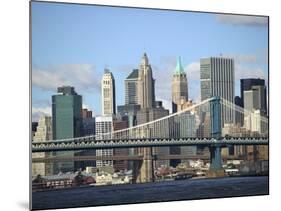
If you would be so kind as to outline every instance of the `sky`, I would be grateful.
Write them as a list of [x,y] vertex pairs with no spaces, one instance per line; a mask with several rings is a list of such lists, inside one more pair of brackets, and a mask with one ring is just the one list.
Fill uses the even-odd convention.
[[57,87],[65,85],[74,86],[77,93],[83,96],[83,107],[92,110],[95,115],[101,115],[101,79],[105,68],[109,68],[115,77],[116,91],[116,104],[121,105],[125,104],[124,80],[134,68],[138,68],[143,54],[147,53],[156,83],[155,88],[156,100],[162,100],[164,107],[171,110],[171,81],[173,72],[176,66],[177,57],[181,56],[182,63],[187,74],[188,82],[189,99],[195,102],[200,102],[200,58],[215,56],[222,56],[234,58],[235,66],[235,94],[240,95],[240,79],[252,77],[265,79],[268,84],[268,18],[259,16],[248,16],[190,12],[98,6],[73,4],[38,2],[32,2],[32,13],[31,18],[32,24],[32,120],[36,122],[41,115],[51,115],[51,96],[57,93]]

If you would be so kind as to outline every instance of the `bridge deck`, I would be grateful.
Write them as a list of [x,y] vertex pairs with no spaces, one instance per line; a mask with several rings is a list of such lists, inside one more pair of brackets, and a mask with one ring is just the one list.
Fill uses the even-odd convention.
[[224,147],[232,145],[268,145],[268,137],[253,137],[249,138],[245,137],[241,137],[237,138],[232,137],[230,138],[215,139],[213,138],[181,138],[177,139],[173,138],[151,138],[135,139],[123,140],[119,139],[103,140],[76,141],[54,142],[32,142],[32,153],[39,152],[62,151],[84,150],[91,149],[103,149],[124,148],[147,147],[153,147],[186,146],[213,146],[219,146]]

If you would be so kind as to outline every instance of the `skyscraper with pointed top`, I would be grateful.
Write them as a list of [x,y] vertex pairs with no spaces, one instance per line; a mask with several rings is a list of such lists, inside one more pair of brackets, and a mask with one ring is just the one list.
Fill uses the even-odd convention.
[[178,105],[179,105],[188,101],[188,88],[187,77],[185,72],[182,66],[181,61],[181,57],[178,57],[177,64],[173,74],[172,83],[172,112],[174,113],[178,111]]
[[113,74],[108,70],[110,69],[105,68],[101,83],[102,99],[102,114],[103,116],[108,115],[115,115],[116,113],[115,91],[115,80]]
[[138,103],[141,107],[142,108],[153,108],[155,103],[154,84],[154,80],[152,74],[152,69],[150,64],[149,63],[146,53],[144,53],[141,62],[139,69],[138,84]]

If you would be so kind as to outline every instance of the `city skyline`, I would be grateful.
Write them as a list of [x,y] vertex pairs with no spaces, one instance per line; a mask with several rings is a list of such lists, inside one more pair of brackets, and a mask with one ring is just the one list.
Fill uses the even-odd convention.
[[[31,184],[32,209],[49,208],[58,208],[115,204],[195,199],[269,194],[269,116],[267,111],[268,81],[268,26],[269,16],[237,15],[197,12],[89,5],[41,2],[31,2],[31,16],[32,121],[30,185]],[[122,192],[124,186],[126,191]]]
[[[51,108],[51,97],[56,91],[56,87],[67,85],[74,86],[78,94],[82,95],[84,107],[88,107],[97,115],[101,115],[101,102],[100,83],[105,66],[113,73],[116,81],[116,105],[123,105],[125,101],[125,86],[124,81],[133,69],[138,68],[142,53],[146,51],[152,66],[153,76],[156,81],[155,86],[156,100],[163,100],[163,106],[171,111],[171,95],[172,74],[176,66],[176,57],[181,56],[184,69],[187,75],[189,95],[192,100],[199,101],[200,97],[200,58],[221,55],[234,58],[235,66],[235,95],[239,95],[240,91],[239,79],[248,77],[263,78],[268,82],[267,55],[268,46],[267,41],[267,18],[248,16],[236,16],[189,12],[175,13],[175,11],[170,11],[164,15],[161,10],[153,10],[135,9],[137,13],[132,16],[134,23],[143,23],[135,26],[131,24],[126,33],[111,29],[114,20],[124,24],[123,19],[128,15],[132,15],[127,8],[115,8],[113,13],[109,13],[113,8],[109,7],[88,6],[82,5],[73,13],[79,16],[79,20],[68,20],[66,13],[73,7],[69,5],[61,8],[60,4],[47,6],[40,2],[32,5],[37,7],[33,15],[34,19],[32,34],[34,40],[32,48],[32,90],[33,121],[41,114],[50,114]],[[112,30],[112,36],[101,38],[102,33],[92,37],[86,33],[88,29],[91,35],[100,29],[107,34]],[[186,28],[179,23],[179,15],[184,22],[189,23]],[[145,29],[146,33],[139,33],[144,36],[136,36],[136,30],[143,31],[138,28]],[[202,30],[203,26],[208,32],[208,36],[197,33]],[[229,38],[225,41],[221,40],[220,32]],[[162,18],[168,19],[166,25],[160,24]],[[80,31],[81,34],[69,34],[75,30]],[[94,29],[90,30],[88,24],[94,24]],[[102,25],[103,21],[109,23],[106,28]],[[131,38],[127,43],[123,42],[124,38]],[[44,35],[45,30],[49,30],[51,34]],[[52,11],[53,17],[45,16]],[[203,18],[203,22],[200,26],[198,22]],[[166,29],[173,26],[172,32]],[[110,14],[110,17],[104,17],[104,14]],[[170,86],[161,81],[168,81]],[[75,51],[66,52],[68,48]],[[96,39],[102,42],[99,46]],[[42,45],[42,39],[47,41]],[[96,17],[100,20],[97,24]],[[208,44],[208,49],[203,47]],[[57,17],[55,25],[54,17]],[[157,36],[161,31],[161,37]],[[60,48],[64,52],[60,54]],[[211,39],[214,44],[209,43]],[[238,41],[242,44],[237,45]],[[70,25],[69,21],[74,23]],[[45,46],[47,42],[49,46]]]

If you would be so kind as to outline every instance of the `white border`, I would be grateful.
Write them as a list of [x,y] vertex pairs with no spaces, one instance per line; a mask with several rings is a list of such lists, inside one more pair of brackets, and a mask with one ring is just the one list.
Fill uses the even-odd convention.
[[[28,163],[29,117],[29,43],[29,2],[26,0],[10,0],[1,2],[0,12],[1,30],[0,43],[1,97],[1,167],[0,179],[1,183],[1,202],[0,204],[1,210],[11,210],[15,211],[19,210],[28,209],[28,191],[29,181],[28,171],[29,167]],[[270,143],[270,160],[270,196],[246,197],[189,201],[144,204],[85,208],[68,209],[69,211],[76,210],[94,209],[98,211],[112,210],[116,211],[147,210],[205,210],[225,210],[229,211],[234,210],[276,210],[280,209],[280,171],[278,155],[281,148],[281,140],[278,140],[278,130],[280,130],[280,104],[280,74],[281,70],[280,63],[280,41],[281,37],[280,30],[281,19],[279,2],[272,0],[263,1],[257,0],[253,1],[239,0],[172,0],[168,1],[162,0],[137,0],[133,1],[127,0],[67,0],[68,2],[106,4],[113,5],[190,10],[265,15],[270,15],[270,116]]]

